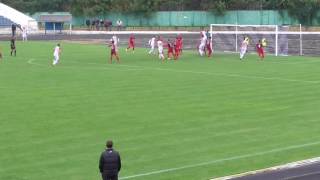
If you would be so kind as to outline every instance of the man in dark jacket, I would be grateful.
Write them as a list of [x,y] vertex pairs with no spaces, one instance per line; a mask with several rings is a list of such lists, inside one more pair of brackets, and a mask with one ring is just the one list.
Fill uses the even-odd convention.
[[12,37],[14,37],[16,33],[16,29],[17,25],[13,23],[11,27],[12,31]]
[[103,180],[118,180],[118,174],[121,168],[121,159],[119,154],[117,151],[113,150],[113,142],[109,140],[106,144],[107,148],[101,155],[99,165],[99,169]]

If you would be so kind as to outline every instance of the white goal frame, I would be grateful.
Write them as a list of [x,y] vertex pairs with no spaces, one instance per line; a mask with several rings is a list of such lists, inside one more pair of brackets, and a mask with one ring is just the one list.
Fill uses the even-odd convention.
[[[277,56],[278,56],[279,53],[277,52],[279,51],[278,44],[279,34],[296,34],[300,35],[300,45],[299,43],[300,49],[300,55],[303,55],[303,49],[302,36],[304,32],[302,32],[302,27],[300,23],[299,28],[299,32],[279,32],[279,26],[277,25],[248,25],[228,24],[210,24],[210,32],[211,38],[215,34],[235,34],[235,49],[237,53],[238,51],[238,36],[241,35],[260,34],[264,35],[262,34],[270,35],[270,34],[275,36],[275,45],[274,43],[275,50],[274,55]],[[275,29],[272,31],[238,31],[239,27],[255,27],[260,28],[258,27],[264,28],[262,27],[271,28]],[[233,27],[236,29],[233,31],[216,31],[215,32],[214,27]],[[213,41],[213,38],[210,39]]]

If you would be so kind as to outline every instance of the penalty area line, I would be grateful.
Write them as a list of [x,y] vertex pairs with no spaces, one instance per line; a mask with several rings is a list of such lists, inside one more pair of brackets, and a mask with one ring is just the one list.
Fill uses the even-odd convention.
[[320,144],[320,141],[316,141],[318,142],[314,142],[297,145],[294,145],[282,148],[272,149],[268,151],[264,151],[256,153],[247,154],[220,159],[194,164],[184,166],[173,168],[165,169],[154,171],[138,174],[129,176],[121,177],[120,180],[128,179],[132,179],[142,177],[160,174],[177,171],[187,169],[198,167],[220,163],[228,161],[237,160],[248,158],[276,153],[286,151],[304,148],[313,146],[318,145]]

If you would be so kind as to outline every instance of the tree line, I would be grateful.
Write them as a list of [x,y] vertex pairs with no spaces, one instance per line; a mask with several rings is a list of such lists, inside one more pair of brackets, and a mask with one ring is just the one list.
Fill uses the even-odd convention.
[[132,13],[144,15],[149,15],[156,11],[178,11],[197,10],[210,11],[219,15],[223,15],[228,10],[288,10],[289,14],[296,18],[302,22],[311,23],[311,19],[315,17],[320,6],[320,0],[48,0],[0,0],[2,2],[23,12],[33,13],[36,12],[43,12],[66,11],[70,12],[74,15],[89,16],[94,16],[106,14],[110,12]]

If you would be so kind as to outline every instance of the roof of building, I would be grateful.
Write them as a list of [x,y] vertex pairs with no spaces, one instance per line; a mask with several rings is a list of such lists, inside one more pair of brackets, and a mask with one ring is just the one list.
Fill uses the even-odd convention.
[[38,17],[38,21],[41,22],[71,22],[72,20],[72,15],[70,13],[66,12],[57,12],[53,13],[40,13]]

